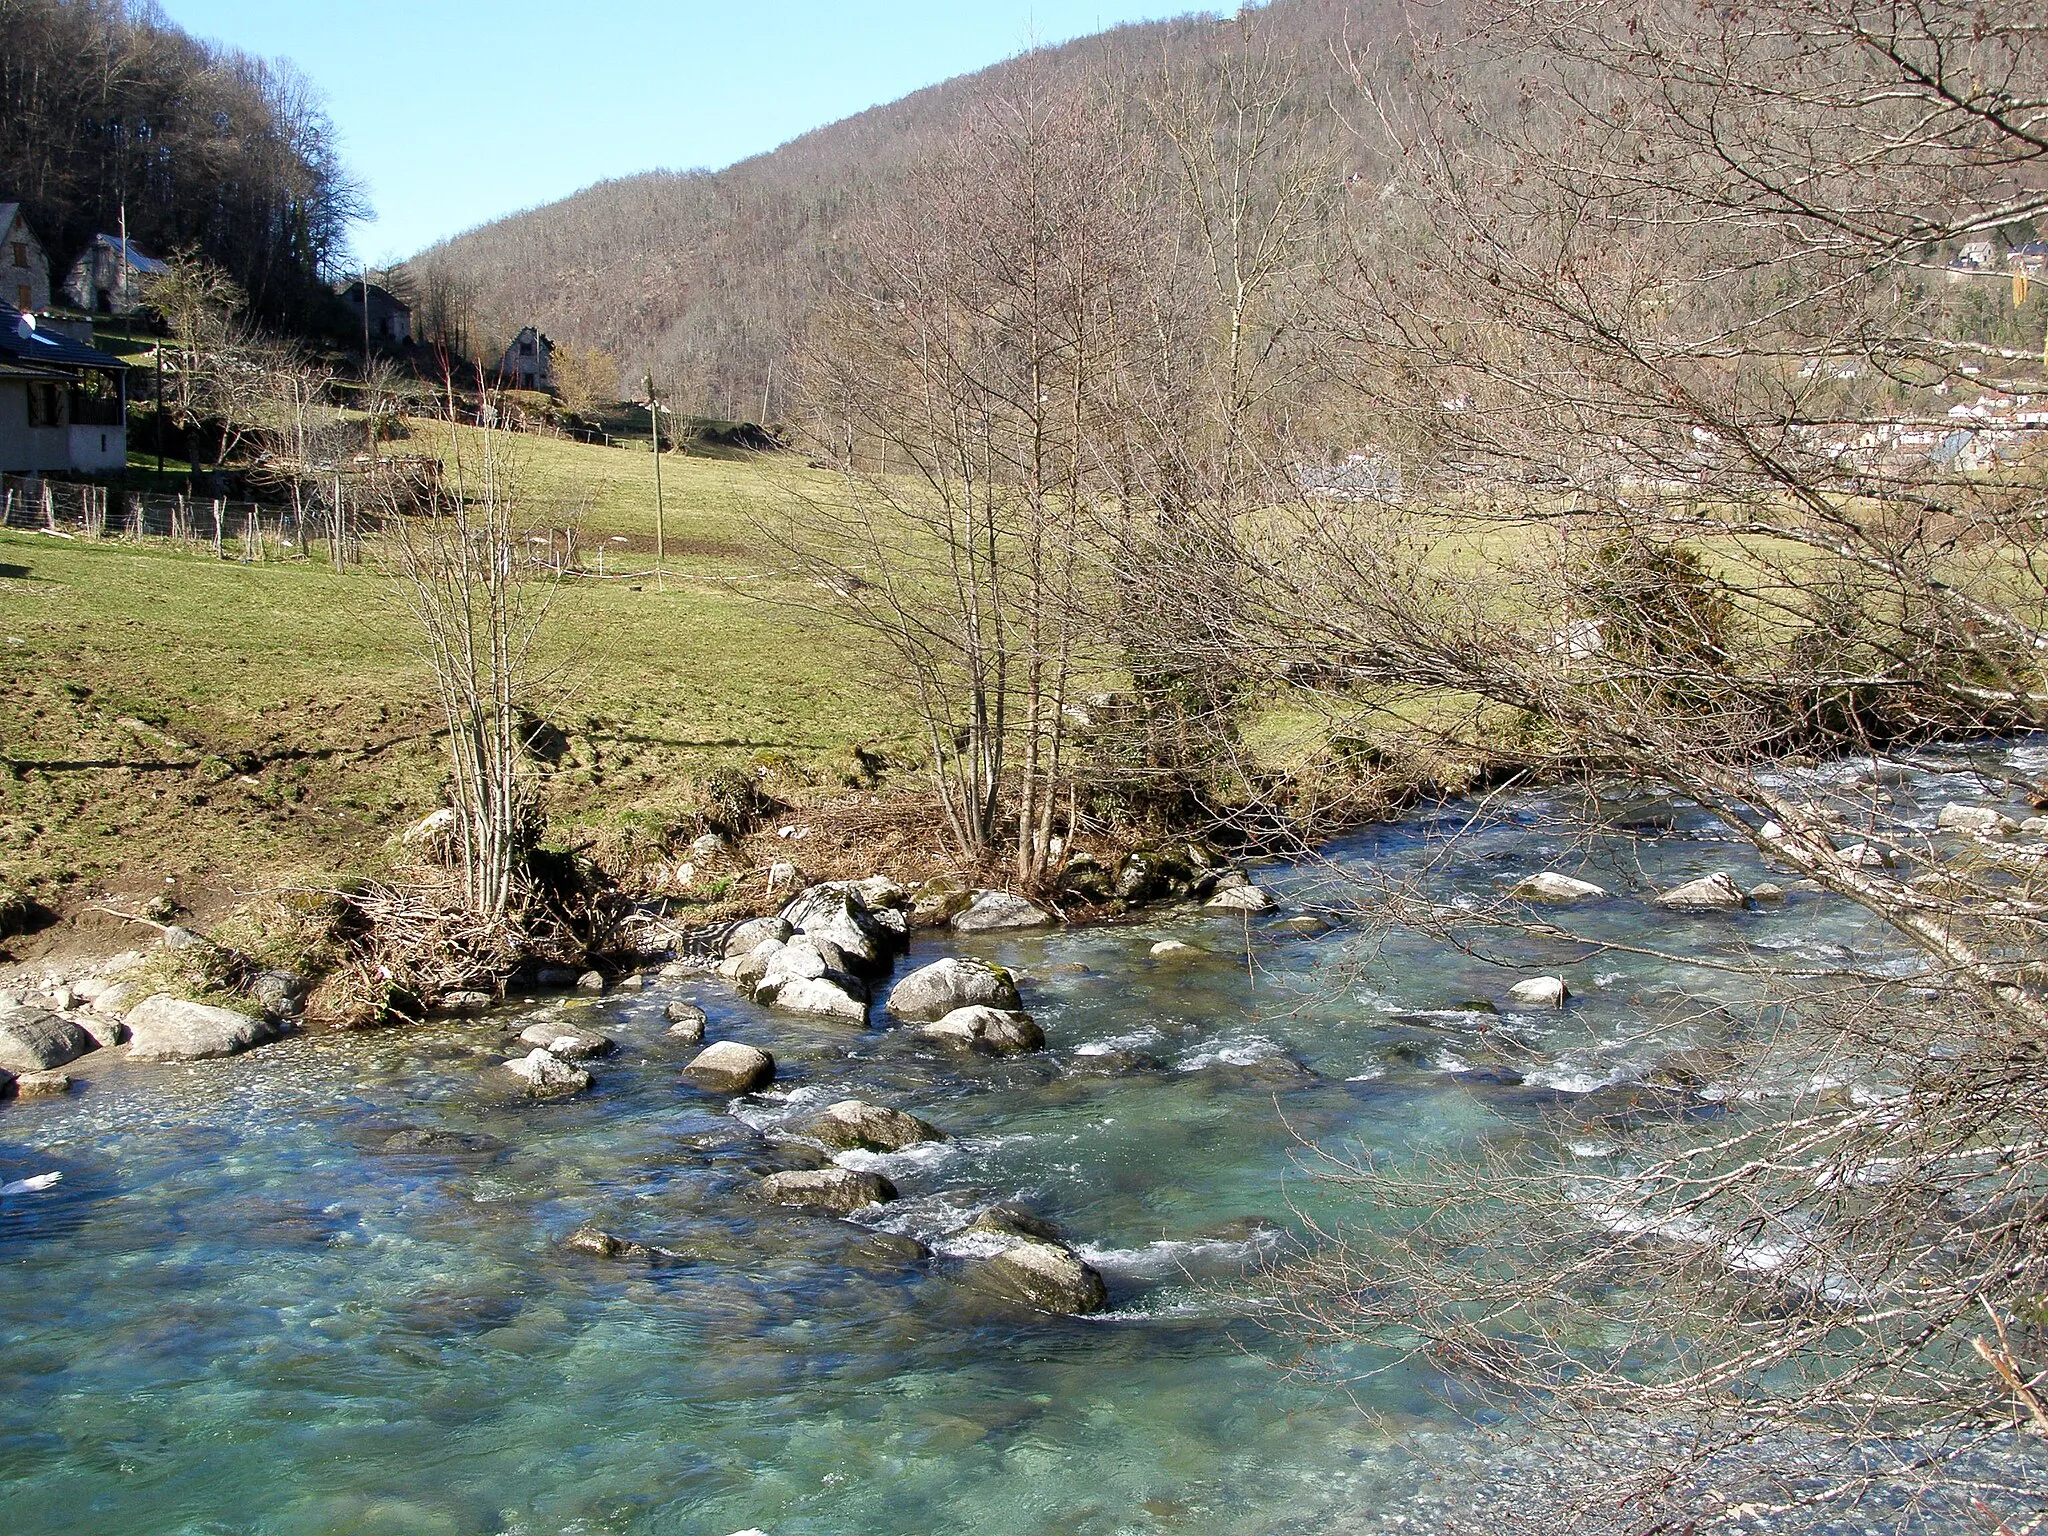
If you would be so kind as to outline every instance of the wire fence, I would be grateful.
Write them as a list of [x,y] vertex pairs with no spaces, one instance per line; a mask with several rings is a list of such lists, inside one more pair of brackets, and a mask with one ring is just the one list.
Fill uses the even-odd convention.
[[37,530],[74,538],[167,544],[218,558],[257,563],[296,558],[323,559],[336,566],[363,563],[365,529],[361,516],[347,505],[324,502],[307,511],[213,498],[114,492],[107,487],[56,481],[40,477],[0,476],[0,527]]

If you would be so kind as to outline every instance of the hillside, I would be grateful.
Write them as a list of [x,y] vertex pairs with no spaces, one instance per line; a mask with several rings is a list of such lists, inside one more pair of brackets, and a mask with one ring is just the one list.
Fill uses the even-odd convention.
[[[781,408],[786,348],[841,265],[848,224],[862,211],[899,195],[911,166],[953,137],[978,102],[1035,68],[1091,80],[1127,75],[1140,85],[1166,68],[1198,75],[1239,42],[1238,25],[1211,15],[1115,29],[954,79],[802,136],[774,151],[716,173],[662,171],[601,183],[572,196],[474,229],[419,255],[409,265],[415,282],[461,292],[477,318],[477,340],[485,344],[533,321],[558,339],[601,348],[619,360],[628,382],[650,368],[681,385],[686,407],[718,418],[773,419]],[[1345,47],[1369,49],[1394,66],[1405,55],[1402,0],[1275,0],[1256,15],[1259,36],[1292,62],[1301,111],[1328,118]]]

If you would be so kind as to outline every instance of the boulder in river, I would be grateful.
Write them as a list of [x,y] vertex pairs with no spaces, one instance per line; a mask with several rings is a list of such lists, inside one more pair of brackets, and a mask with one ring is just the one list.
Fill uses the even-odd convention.
[[947,1140],[946,1134],[918,1117],[902,1111],[849,1098],[831,1105],[806,1127],[807,1134],[837,1150],[859,1149],[890,1154],[916,1144]]
[[275,1022],[229,1009],[192,1002],[161,992],[146,999],[128,1012],[125,1020],[131,1036],[130,1059],[146,1061],[193,1061],[231,1056],[276,1039],[281,1031]]
[[1247,883],[1218,890],[1205,904],[1205,910],[1227,912],[1260,913],[1273,910],[1277,903],[1270,893],[1257,885]]
[[778,1010],[840,1020],[848,1023],[865,1024],[867,1015],[865,987],[851,976],[837,974],[789,981],[775,988],[771,1004]]
[[34,1073],[59,1067],[97,1048],[98,1042],[76,1021],[49,1010],[31,1006],[17,1006],[0,1013],[0,1068],[15,1074]]
[[505,1061],[504,1068],[522,1082],[529,1096],[551,1098],[575,1094],[592,1086],[593,1078],[589,1072],[541,1048],[536,1048],[525,1057]]
[[1107,1304],[1107,1291],[1100,1274],[1074,1251],[1061,1243],[1026,1238],[977,1264],[977,1279],[994,1291],[1046,1312],[1062,1315],[1086,1315],[1098,1312]]
[[1991,836],[2010,836],[2020,830],[2020,825],[1995,808],[1950,803],[1939,813],[1938,826],[1944,830]]
[[890,993],[886,1011],[900,1019],[912,1022],[937,1020],[961,1008],[980,1006],[1005,1009],[1022,1008],[1014,982],[1006,971],[975,959],[947,958],[921,968],[904,977]]
[[675,1039],[690,1042],[703,1041],[709,1018],[702,1008],[688,1002],[676,1001],[668,1004],[665,1010],[665,1016],[669,1022],[668,1035]]
[[1569,999],[1570,994],[1564,979],[1558,976],[1527,978],[1509,988],[1509,999],[1524,1006],[1562,1008]]
[[1684,883],[1658,896],[1655,904],[1664,910],[1690,912],[1737,911],[1748,907],[1748,900],[1727,872],[1718,872]]
[[648,1257],[650,1251],[643,1245],[627,1241],[594,1227],[587,1226],[578,1229],[565,1240],[564,1247],[573,1252],[606,1259],[635,1259]]
[[1155,957],[1164,957],[1180,955],[1192,955],[1203,953],[1197,947],[1176,939],[1170,939],[1154,943],[1148,952]]
[[582,972],[577,978],[575,983],[577,990],[592,993],[602,993],[605,989],[605,979],[602,973],[594,969]]
[[1062,1234],[1052,1222],[1022,1206],[1011,1202],[1002,1202],[983,1209],[961,1230],[971,1232],[984,1232],[1056,1243],[1063,1242]]
[[778,915],[742,922],[728,935],[723,948],[723,958],[731,960],[748,954],[766,941],[786,942],[794,930]]
[[1029,1015],[1020,1011],[999,1009],[977,1005],[955,1010],[934,1021],[922,1025],[918,1032],[925,1040],[993,1055],[1011,1055],[1040,1050],[1045,1044],[1043,1032]]
[[799,1207],[841,1215],[896,1199],[895,1185],[881,1175],[836,1167],[814,1170],[794,1170],[768,1175],[756,1188],[757,1198],[769,1203]]
[[14,1081],[14,1089],[17,1096],[24,1099],[63,1096],[71,1090],[72,1078],[59,1071],[22,1072]]
[[842,881],[811,887],[786,906],[781,916],[797,933],[835,945],[849,961],[863,967],[878,967],[897,942],[895,934],[877,922],[856,887]]
[[1607,896],[1608,892],[1597,884],[1554,872],[1546,871],[1526,877],[1515,884],[1507,894],[1518,900],[1555,905],[1568,905],[1597,900]]
[[1000,891],[984,890],[975,893],[969,905],[951,918],[951,927],[960,932],[997,931],[1045,926],[1054,921],[1050,913],[1024,897]]
[[487,1012],[496,1000],[490,992],[476,989],[462,989],[443,994],[435,1006],[435,1012],[448,1016],[461,1017],[475,1016]]
[[771,994],[778,987],[789,982],[847,975],[852,964],[851,957],[833,941],[806,934],[796,934],[768,954],[766,968],[755,987],[756,992]]
[[775,1064],[771,1055],[754,1047],[731,1041],[721,1041],[706,1048],[685,1067],[685,1074],[702,1087],[712,1092],[747,1093],[766,1085],[775,1075]]
[[1786,900],[1786,890],[1773,882],[1763,882],[1753,887],[1749,893],[1750,901],[1757,904],[1772,903],[1781,903]]
[[615,1049],[615,1042],[604,1034],[555,1021],[542,1020],[527,1027],[520,1033],[519,1040],[564,1060],[580,1060],[605,1055]]

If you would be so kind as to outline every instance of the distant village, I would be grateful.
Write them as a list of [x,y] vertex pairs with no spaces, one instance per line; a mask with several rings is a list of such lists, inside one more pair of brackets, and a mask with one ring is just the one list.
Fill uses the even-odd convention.
[[[146,317],[148,283],[168,270],[166,261],[117,234],[98,233],[64,266],[38,236],[18,202],[0,201],[0,475],[95,478],[119,475],[128,468],[130,404],[135,391],[136,354],[131,348],[125,358],[101,345],[100,327],[114,321],[129,338]],[[336,284],[334,293],[354,317],[366,362],[373,353],[405,357],[416,347],[411,307],[399,295],[365,277]],[[493,381],[498,388],[552,395],[557,390],[554,341],[529,324],[504,349]]]

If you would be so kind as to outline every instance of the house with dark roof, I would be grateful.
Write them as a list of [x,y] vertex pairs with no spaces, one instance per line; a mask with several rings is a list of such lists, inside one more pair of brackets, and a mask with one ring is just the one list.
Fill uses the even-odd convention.
[[2008,253],[2007,264],[2012,271],[2035,281],[2048,280],[2048,240],[2037,239],[2017,246]]
[[43,246],[30,227],[19,203],[0,201],[0,300],[25,313],[48,309],[51,297],[49,260]]
[[167,265],[117,236],[97,234],[70,270],[64,286],[64,295],[76,308],[95,314],[129,315],[140,307],[143,281],[168,270]]
[[381,285],[359,281],[339,285],[339,296],[348,303],[355,316],[357,334],[363,334],[366,305],[368,322],[367,331],[373,346],[395,348],[405,346],[412,338],[412,314],[408,305]]
[[0,474],[94,474],[118,472],[126,467],[126,365],[115,357],[38,322],[34,316],[0,302]]
[[501,361],[500,378],[506,388],[552,393],[555,385],[552,362],[554,343],[535,327],[529,326],[520,331]]

